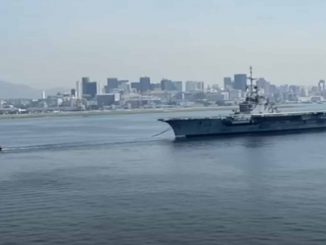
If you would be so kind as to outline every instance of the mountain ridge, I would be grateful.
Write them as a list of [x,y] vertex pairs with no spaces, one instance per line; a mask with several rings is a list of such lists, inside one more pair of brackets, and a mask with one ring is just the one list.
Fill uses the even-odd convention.
[[[34,88],[30,86],[23,84],[17,83],[13,83],[2,80],[0,80],[0,98],[5,99],[16,99],[20,98],[29,99],[38,99],[42,97],[42,91],[44,90]],[[70,91],[66,88],[53,88],[49,89],[45,89],[46,95],[55,94],[58,92]]]

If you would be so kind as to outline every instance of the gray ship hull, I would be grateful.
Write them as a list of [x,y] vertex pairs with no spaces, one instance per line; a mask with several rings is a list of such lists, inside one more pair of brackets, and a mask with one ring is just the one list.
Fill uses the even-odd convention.
[[172,128],[177,138],[184,137],[216,136],[229,135],[254,134],[260,133],[285,132],[315,130],[326,129],[326,112],[308,112],[306,113],[269,114],[259,115],[254,115],[250,116],[250,120],[241,122],[241,121],[234,122],[230,117],[222,118],[218,117],[202,118],[181,118],[161,119],[159,120],[169,124]]

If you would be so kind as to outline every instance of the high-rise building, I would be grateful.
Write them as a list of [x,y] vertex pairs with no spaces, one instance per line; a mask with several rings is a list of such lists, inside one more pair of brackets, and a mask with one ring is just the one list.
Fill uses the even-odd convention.
[[224,90],[229,90],[233,88],[233,83],[231,77],[224,77]]
[[167,79],[162,79],[160,83],[161,85],[161,90],[164,91],[169,91],[173,90],[173,88],[172,81]]
[[107,78],[107,83],[106,90],[105,88],[106,93],[110,93],[114,92],[114,90],[118,89],[119,83],[118,79],[116,78]]
[[182,81],[173,81],[166,79],[162,79],[160,84],[162,92],[163,91],[171,91],[182,92],[183,90],[183,85]]
[[118,83],[118,88],[120,92],[126,93],[130,92],[130,89],[129,80],[119,80]]
[[141,91],[140,90],[140,83],[138,82],[132,82],[131,85],[131,89],[135,90],[137,92]]
[[83,97],[85,93],[86,95],[87,93],[86,94],[87,85],[90,81],[90,78],[88,77],[82,77],[82,82],[81,87],[82,93],[81,93]]
[[88,93],[91,97],[92,98],[94,98],[97,94],[97,82],[93,81],[95,82],[90,82],[88,85],[87,91]]
[[183,90],[183,85],[182,81],[173,81],[172,84],[174,88],[174,90],[178,92],[182,92]]
[[151,88],[150,78],[148,77],[141,77],[140,80],[139,84],[140,88],[140,92],[143,93],[149,91]]
[[82,80],[82,97],[87,99],[91,99],[95,97],[97,94],[97,83],[95,82],[90,82],[90,79],[87,77],[83,77]]
[[75,98],[77,94],[76,93],[76,89],[71,89],[70,93],[71,91],[70,95]]
[[256,80],[256,86],[258,87],[259,91],[263,92],[264,96],[267,97],[271,97],[272,95],[271,86],[270,82],[267,81],[263,78],[258,78],[260,79]]
[[185,87],[185,91],[188,92],[204,92],[204,82],[198,81],[187,81]]
[[247,75],[245,74],[235,74],[234,77],[234,81],[233,88],[238,90],[245,91],[247,90]]
[[161,84],[159,83],[151,83],[151,90],[153,91],[157,90],[161,90]]

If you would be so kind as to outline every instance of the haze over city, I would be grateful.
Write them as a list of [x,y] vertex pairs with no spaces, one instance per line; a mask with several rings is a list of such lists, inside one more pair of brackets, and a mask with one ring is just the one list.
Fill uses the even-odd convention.
[[135,82],[140,76],[150,76],[152,80],[158,82],[163,78],[178,80],[200,80],[209,83],[223,83],[223,77],[237,73],[247,72],[249,65],[253,65],[257,76],[262,76],[276,84],[293,83],[300,85],[312,85],[321,79],[326,78],[326,49],[324,44],[326,37],[326,18],[324,12],[326,2],[320,0],[306,1],[302,0],[272,1],[253,0],[249,1],[233,0],[135,0],[99,0],[93,1],[65,0],[47,1],[40,0],[30,1],[25,0],[17,1],[5,0],[0,2],[0,29],[1,33],[0,52],[4,58],[0,60],[0,80],[16,83],[20,83],[41,89],[61,86],[70,87],[82,76],[89,76],[104,84],[107,77],[118,77]]
[[43,245],[145,244],[150,245],[214,245],[218,244],[253,245],[326,244],[326,194],[326,153],[323,149],[326,137],[326,0],[0,0],[0,244]]

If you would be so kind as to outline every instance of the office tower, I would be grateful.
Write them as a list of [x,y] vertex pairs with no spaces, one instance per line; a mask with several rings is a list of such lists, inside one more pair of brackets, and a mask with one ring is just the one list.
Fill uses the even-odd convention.
[[140,92],[143,93],[149,91],[151,88],[150,78],[148,77],[141,77],[140,80],[139,84],[140,88]]
[[162,79],[160,83],[161,86],[161,90],[164,91],[169,91],[172,86],[172,81],[167,79]]
[[233,88],[233,83],[231,77],[225,77],[224,80],[224,90],[229,90]]
[[233,88],[238,90],[245,91],[247,90],[247,75],[245,74],[235,74],[234,77],[234,81]]
[[75,99],[76,95],[76,89],[71,89],[71,94],[70,92],[71,97],[74,97]]
[[118,87],[119,91],[125,93],[129,93],[130,91],[130,89],[129,80],[119,80],[118,83]]
[[88,77],[82,77],[82,82],[81,86],[82,94],[81,92],[82,96],[83,96],[87,94],[86,89],[87,91],[87,86],[90,81],[90,78]]
[[204,92],[204,82],[198,81],[187,81],[185,87],[186,92]]
[[172,81],[173,90],[178,92],[182,92],[183,90],[183,85],[182,81]]
[[137,92],[141,91],[140,90],[140,83],[138,82],[132,82],[131,84],[131,88]]
[[82,80],[82,97],[87,99],[91,99],[95,97],[97,93],[97,83],[95,82],[90,82],[90,79],[87,77],[83,77]]
[[159,83],[151,83],[151,90],[153,91],[157,90],[161,90],[161,84]]
[[107,80],[106,93],[110,93],[114,92],[114,90],[118,89],[119,83],[118,79],[116,78],[108,78]]

